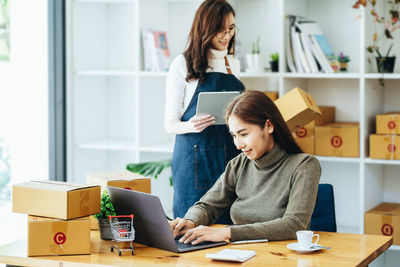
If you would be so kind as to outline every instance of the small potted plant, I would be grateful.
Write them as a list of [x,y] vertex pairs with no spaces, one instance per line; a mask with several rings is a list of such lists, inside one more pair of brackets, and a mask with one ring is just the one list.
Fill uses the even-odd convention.
[[271,71],[274,72],[278,72],[279,70],[279,56],[278,52],[274,52],[276,53],[271,53],[270,56],[271,62],[270,60]]
[[[371,6],[371,10],[366,12],[366,13],[371,15],[374,25],[374,32],[372,36],[372,44],[365,49],[373,56],[375,56],[377,65],[378,72],[383,73],[392,73],[394,68],[395,60],[395,56],[389,54],[393,46],[393,35],[400,27],[399,13],[400,5],[400,1],[384,0],[386,1],[368,0],[364,0],[362,1],[358,0],[352,7],[358,9],[361,5],[365,7]],[[386,14],[378,13],[378,4],[382,4],[383,10],[388,11]],[[388,48],[386,53],[381,52],[383,46]],[[379,35],[376,29],[381,29],[383,30]],[[369,57],[368,60],[371,64],[371,60]]]
[[259,72],[264,71],[264,54],[260,54],[260,36],[258,36],[256,41],[252,43],[252,53],[246,55],[246,59],[247,67],[246,71],[253,72]]
[[98,220],[101,238],[105,240],[111,240],[112,238],[112,234],[110,224],[108,217],[109,215],[114,216],[116,215],[114,208],[109,195],[107,191],[105,189],[102,193],[101,200],[100,212],[94,215],[97,220]]
[[344,55],[341,51],[338,57],[339,65],[340,67],[340,71],[347,71],[347,64],[350,60],[349,56]]

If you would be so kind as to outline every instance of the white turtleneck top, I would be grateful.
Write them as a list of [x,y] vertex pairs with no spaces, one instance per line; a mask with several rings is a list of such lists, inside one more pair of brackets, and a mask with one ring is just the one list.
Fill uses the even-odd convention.
[[[170,66],[167,78],[166,87],[166,96],[165,115],[164,124],[167,131],[172,134],[184,134],[189,132],[185,127],[181,119],[193,96],[198,84],[198,80],[193,80],[189,82],[186,82],[187,71],[185,59],[183,55],[178,55],[173,61]],[[240,70],[240,62],[234,55],[227,55],[227,50],[217,50],[211,49],[211,51],[213,58],[209,64],[210,68],[205,71],[208,72],[216,72],[227,73],[224,58],[226,55],[231,68],[232,74],[239,78]]]

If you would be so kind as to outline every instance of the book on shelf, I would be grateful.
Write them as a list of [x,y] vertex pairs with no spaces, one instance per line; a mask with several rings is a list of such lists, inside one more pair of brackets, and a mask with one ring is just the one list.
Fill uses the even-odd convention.
[[171,60],[168,46],[167,35],[165,31],[157,31],[148,29],[144,29],[142,32],[143,47],[144,63],[144,71],[168,71]]
[[304,17],[290,15],[288,16],[291,26],[291,38],[294,57],[293,57],[296,67],[297,67],[300,63],[306,73],[316,73],[320,72],[329,73],[337,72],[339,69],[339,64],[326,38],[317,22],[309,20]]
[[286,24],[288,24],[284,27],[287,29],[287,34],[288,38],[286,38],[286,44],[285,42],[286,48],[286,52],[287,66],[289,71],[292,72],[298,72],[295,66],[294,60],[294,56],[292,43],[291,32],[292,19],[295,17],[291,16],[287,16]]

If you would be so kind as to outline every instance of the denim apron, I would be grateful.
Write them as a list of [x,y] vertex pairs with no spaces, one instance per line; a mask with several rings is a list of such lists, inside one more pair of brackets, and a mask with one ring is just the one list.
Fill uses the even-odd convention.
[[[209,190],[224,171],[226,166],[229,161],[240,153],[235,146],[232,138],[226,125],[213,125],[208,127],[199,133],[191,133],[176,135],[175,145],[172,160],[172,176],[174,188],[173,211],[175,217],[183,217],[189,208],[205,194]],[[199,83],[191,100],[187,108],[182,117],[181,121],[187,121],[195,115],[198,97],[199,93],[204,92],[231,91],[244,91],[244,85],[232,74],[226,56],[225,59],[225,64],[229,74],[218,72],[210,72],[205,74],[205,78],[202,83]],[[228,209],[220,217],[216,223],[232,224]]]

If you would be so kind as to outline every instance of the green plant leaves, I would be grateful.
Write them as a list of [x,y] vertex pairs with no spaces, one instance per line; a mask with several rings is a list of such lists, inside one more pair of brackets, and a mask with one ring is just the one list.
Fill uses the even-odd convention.
[[[126,167],[127,170],[136,173],[138,173],[147,177],[152,177],[156,179],[158,178],[158,174],[159,176],[163,170],[170,167],[172,162],[170,158],[165,160],[155,161],[150,162],[136,163],[128,164]],[[171,187],[172,185],[172,177],[169,177],[170,183]]]
[[101,198],[101,201],[100,212],[94,215],[96,219],[100,220],[101,219],[108,219],[108,216],[115,216],[116,214],[116,213],[107,190],[103,190]]

